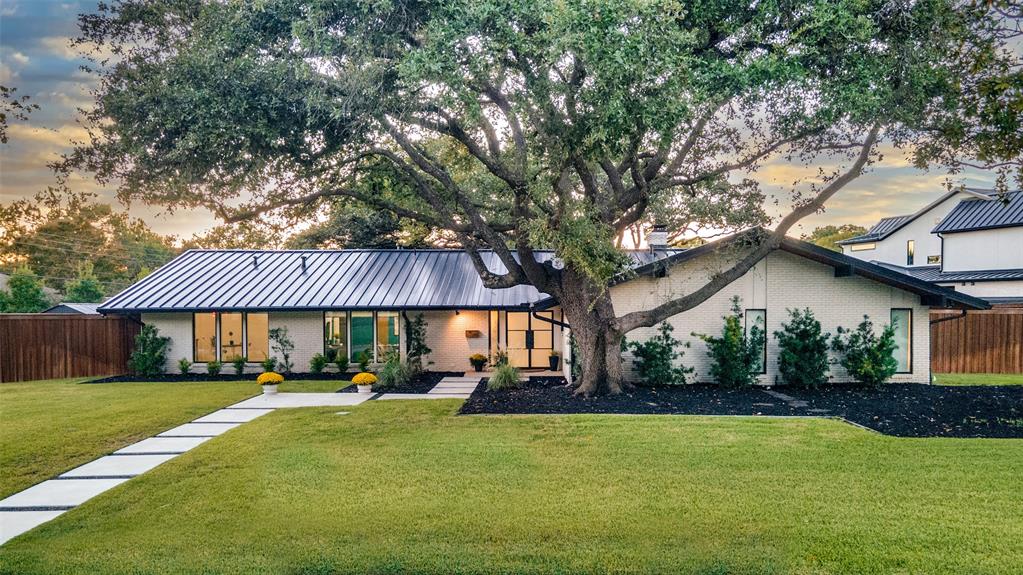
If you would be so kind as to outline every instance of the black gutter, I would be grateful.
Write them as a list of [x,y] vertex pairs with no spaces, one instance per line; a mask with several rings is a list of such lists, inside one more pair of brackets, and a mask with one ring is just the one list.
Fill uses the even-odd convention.
[[964,318],[967,314],[968,310],[962,309],[960,314],[951,316],[944,317],[934,320],[929,320],[929,325],[934,325],[945,322],[950,321],[956,320]]
[[555,325],[564,329],[571,329],[569,324],[552,318],[547,318],[539,315],[537,311],[531,309],[531,317],[541,321]]

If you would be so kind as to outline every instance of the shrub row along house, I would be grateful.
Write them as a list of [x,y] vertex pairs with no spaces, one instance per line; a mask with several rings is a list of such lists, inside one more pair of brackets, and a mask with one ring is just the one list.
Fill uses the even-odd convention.
[[[470,355],[506,353],[511,364],[521,368],[548,368],[551,355],[568,356],[569,329],[555,301],[527,285],[495,290],[484,287],[467,254],[460,250],[326,250],[298,251],[190,250],[102,305],[101,313],[134,314],[172,340],[166,370],[174,372],[179,357],[194,362],[192,369],[201,372],[207,362],[247,358],[250,371],[259,371],[258,362],[273,354],[268,333],[283,326],[296,346],[291,355],[298,371],[305,371],[314,355],[345,356],[356,362],[363,352],[378,363],[390,352],[406,353],[408,322],[421,314],[426,323],[427,369],[438,371],[467,371]],[[799,240],[786,239],[781,247],[760,261],[753,269],[702,304],[670,319],[678,338],[692,344],[683,361],[695,370],[688,381],[710,381],[709,361],[697,333],[718,334],[737,297],[746,329],[758,324],[770,335],[787,319],[787,309],[810,308],[827,331],[855,327],[867,314],[878,327],[895,322],[898,372],[892,381],[929,382],[929,307],[988,308],[987,302],[887,268],[836,253]],[[699,287],[737,254],[735,236],[689,250],[669,249],[658,231],[649,237],[650,249],[632,252],[633,271],[609,287],[617,313],[646,309]],[[766,338],[760,383],[772,384],[778,381],[776,340]],[[643,328],[626,335],[631,342],[655,336],[657,328]],[[505,268],[493,254],[484,253],[489,269],[500,274]],[[841,368],[832,368],[833,382],[849,380]]]

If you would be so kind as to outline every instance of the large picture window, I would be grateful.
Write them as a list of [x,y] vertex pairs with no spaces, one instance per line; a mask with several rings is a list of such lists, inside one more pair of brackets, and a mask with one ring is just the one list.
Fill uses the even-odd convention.
[[896,346],[893,353],[897,362],[897,373],[912,373],[912,310],[896,308],[891,310],[891,323],[894,329]]
[[347,312],[325,312],[324,317],[324,354],[332,363],[338,357],[347,357],[348,351],[348,324],[347,320],[348,316]]
[[756,367],[757,373],[765,374],[767,365],[766,330],[766,309],[748,309],[745,313],[745,325],[746,335],[749,336],[750,331],[754,326],[759,330],[761,335],[764,336],[762,353],[759,359],[759,363]]
[[268,323],[268,313],[214,312],[202,312],[193,314],[193,338],[194,362],[206,363],[218,360],[226,362],[231,361],[237,357],[247,357],[249,362],[261,362],[269,356]]
[[249,362],[261,362],[265,360],[269,357],[269,337],[268,314],[264,313],[246,313],[246,335],[247,342],[246,351],[246,356]]
[[398,312],[392,311],[381,311],[377,313],[377,328],[376,332],[378,361],[383,361],[388,353],[393,352],[399,352],[400,330],[400,320]]
[[353,362],[357,362],[362,353],[368,354],[372,362],[374,351],[374,321],[373,312],[365,311],[353,311],[350,315],[351,353],[350,358]]
[[242,313],[221,313],[220,318],[220,358],[224,361],[230,361],[237,357],[243,356]]
[[216,314],[211,312],[209,313],[195,313],[193,319],[193,338],[194,362],[205,362],[216,361],[217,355]]

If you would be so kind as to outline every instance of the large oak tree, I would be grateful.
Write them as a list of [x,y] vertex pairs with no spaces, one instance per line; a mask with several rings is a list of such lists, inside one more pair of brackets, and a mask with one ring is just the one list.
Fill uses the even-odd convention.
[[[940,165],[956,172],[964,161],[999,170],[1001,187],[1019,172],[1021,98],[1018,58],[1003,47],[1011,38],[1012,7],[945,0],[711,0],[703,2],[604,0],[359,0],[163,1],[123,0],[81,19],[84,43],[108,47],[115,55],[99,73],[93,141],[70,156],[65,168],[90,168],[104,181],[118,181],[122,198],[172,206],[206,206],[230,223],[262,216],[307,220],[342,198],[445,232],[469,254],[485,284],[496,289],[528,283],[558,300],[576,337],[583,368],[578,393],[617,392],[623,388],[620,343],[624,334],[692,308],[748,271],[802,218],[822,209],[825,202],[876,161],[880,144],[907,149],[919,166]],[[767,200],[754,177],[768,161],[822,167],[814,177],[794,184],[770,233],[752,236],[704,286],[652,308],[619,316],[606,287],[629,266],[617,240],[628,230],[662,219],[676,230],[763,224]],[[537,262],[534,249],[553,248],[564,266]],[[505,269],[487,269],[480,250],[493,250]]]

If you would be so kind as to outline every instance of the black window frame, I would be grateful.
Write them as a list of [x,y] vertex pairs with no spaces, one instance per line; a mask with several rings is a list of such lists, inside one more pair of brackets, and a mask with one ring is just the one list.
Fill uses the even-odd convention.
[[763,312],[764,334],[764,338],[762,354],[761,370],[757,373],[760,375],[767,375],[767,362],[768,358],[767,353],[767,320],[768,316],[766,308],[748,308],[744,310],[744,334],[747,338],[749,334],[749,312]]
[[896,374],[913,374],[913,368],[914,359],[913,348],[913,308],[890,308],[890,314],[889,319],[890,325],[894,325],[893,316],[896,311],[907,311],[909,316],[908,327],[908,346],[909,350],[908,357],[908,371],[896,371]]

